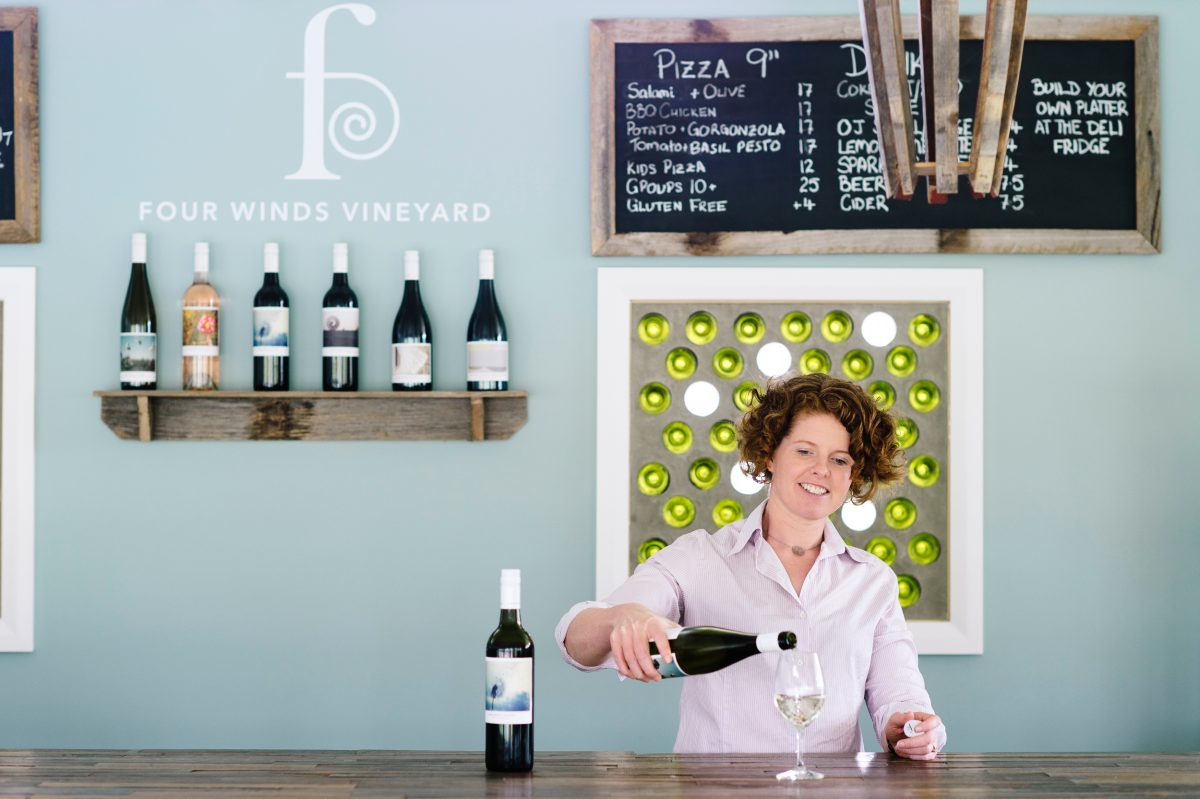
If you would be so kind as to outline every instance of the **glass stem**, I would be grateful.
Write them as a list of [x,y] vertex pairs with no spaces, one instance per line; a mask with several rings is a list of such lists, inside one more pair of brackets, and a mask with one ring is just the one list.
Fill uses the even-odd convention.
[[804,764],[802,758],[801,732],[798,728],[796,731],[796,771],[804,771]]

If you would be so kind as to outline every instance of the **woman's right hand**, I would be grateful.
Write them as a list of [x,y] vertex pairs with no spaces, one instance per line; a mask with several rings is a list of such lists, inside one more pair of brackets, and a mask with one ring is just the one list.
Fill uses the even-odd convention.
[[644,682],[660,681],[662,677],[655,668],[649,649],[649,642],[654,641],[658,652],[668,664],[673,658],[667,633],[680,625],[653,612],[644,606],[636,603],[627,603],[610,608],[612,626],[610,641],[611,651],[620,674]]

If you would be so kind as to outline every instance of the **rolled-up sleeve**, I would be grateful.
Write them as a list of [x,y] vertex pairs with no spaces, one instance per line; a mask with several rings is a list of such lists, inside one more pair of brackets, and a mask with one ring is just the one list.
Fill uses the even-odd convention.
[[[919,669],[916,647],[906,623],[897,598],[892,598],[875,629],[872,656],[865,687],[866,703],[874,725],[877,737],[884,752],[890,751],[885,733],[887,721],[894,713],[911,711],[934,713],[929,695]],[[944,749],[947,738],[944,724],[934,735],[939,751]]]
[[645,564],[641,564],[627,580],[602,601],[584,601],[572,606],[556,625],[555,638],[564,660],[578,670],[593,671],[606,668],[617,668],[611,653],[601,664],[594,666],[585,666],[570,656],[565,645],[566,632],[576,617],[585,610],[592,608],[607,608],[626,603],[639,603],[655,613],[678,623],[682,614],[681,593],[676,579],[656,555]]

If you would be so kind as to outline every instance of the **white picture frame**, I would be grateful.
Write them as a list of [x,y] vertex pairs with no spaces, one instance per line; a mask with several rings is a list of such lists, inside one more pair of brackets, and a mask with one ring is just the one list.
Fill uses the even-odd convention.
[[34,646],[34,479],[35,269],[31,267],[0,267],[0,416],[0,652],[31,652]]
[[629,576],[630,514],[630,365],[631,307],[634,302],[827,301],[948,301],[950,308],[949,362],[952,403],[949,412],[952,497],[949,510],[950,616],[948,621],[909,621],[920,654],[983,654],[983,277],[980,269],[678,268],[605,267],[598,269],[597,316],[597,475],[596,596],[602,599]]

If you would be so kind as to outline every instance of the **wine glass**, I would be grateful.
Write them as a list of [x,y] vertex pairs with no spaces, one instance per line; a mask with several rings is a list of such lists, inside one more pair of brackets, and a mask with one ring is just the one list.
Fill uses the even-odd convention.
[[821,667],[816,653],[787,650],[780,653],[774,684],[775,703],[778,710],[796,729],[796,764],[794,768],[776,775],[778,781],[790,781],[822,779],[824,775],[807,768],[802,761],[801,733],[816,717],[824,706],[825,690]]

